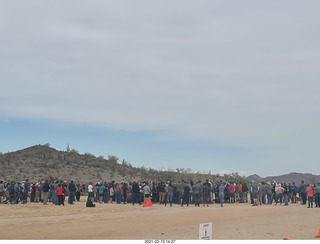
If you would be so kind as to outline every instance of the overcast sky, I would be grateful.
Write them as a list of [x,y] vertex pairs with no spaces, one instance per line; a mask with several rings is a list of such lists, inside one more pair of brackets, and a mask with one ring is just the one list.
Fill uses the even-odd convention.
[[255,173],[264,176],[296,172],[320,174],[319,154],[320,144],[320,34],[319,1],[213,1],[94,1],[2,1],[0,9],[0,65],[1,77],[0,100],[0,152],[13,151],[37,144],[47,143],[59,150],[65,150],[67,144],[82,153],[89,152],[98,156],[115,155],[130,162],[135,166],[159,169],[190,168],[195,171],[216,173],[237,172],[246,176]]

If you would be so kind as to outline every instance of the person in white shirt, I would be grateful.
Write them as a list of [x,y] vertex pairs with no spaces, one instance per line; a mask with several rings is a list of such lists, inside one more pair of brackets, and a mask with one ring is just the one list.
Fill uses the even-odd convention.
[[93,186],[92,184],[94,183],[90,182],[90,184],[88,186],[88,200],[91,200],[91,202],[94,197]]

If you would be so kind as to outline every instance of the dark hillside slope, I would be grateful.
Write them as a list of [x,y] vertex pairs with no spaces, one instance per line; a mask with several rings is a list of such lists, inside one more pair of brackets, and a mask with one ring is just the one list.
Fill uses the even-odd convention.
[[188,182],[191,180],[195,181],[200,180],[203,182],[207,179],[213,182],[222,180],[225,181],[229,180],[234,181],[243,181],[246,179],[240,176],[236,173],[224,176],[207,174],[195,173],[180,168],[178,172],[173,170],[162,171],[151,169],[133,167],[130,163],[123,160],[120,164],[117,157],[110,155],[107,160],[103,156],[97,157],[89,153],[79,154],[76,150],[58,151],[48,145],[38,145],[17,151],[0,154],[0,179],[6,181],[22,181],[26,179],[33,181],[44,179],[50,179],[73,180],[77,182],[82,182],[87,183],[91,181],[97,182],[120,181],[130,182],[134,180],[139,181],[166,181],[171,180],[177,182],[181,180]]

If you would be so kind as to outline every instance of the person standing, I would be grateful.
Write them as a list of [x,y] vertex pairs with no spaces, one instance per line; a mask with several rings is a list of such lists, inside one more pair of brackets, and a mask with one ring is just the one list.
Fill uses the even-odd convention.
[[252,181],[251,188],[251,192],[253,200],[253,206],[258,206],[258,186],[254,183],[256,182]]
[[11,202],[10,193],[10,183],[7,183],[6,186],[5,190],[5,194],[6,200],[9,200],[7,201]]
[[165,196],[165,190],[166,192],[165,187],[165,186],[163,182],[161,182],[157,187],[157,191],[159,195],[159,203],[160,205],[165,203],[165,198],[164,200]]
[[29,183],[27,178],[25,184],[24,182],[24,187],[23,196],[22,197],[24,202],[27,203],[28,194],[29,190]]
[[292,202],[292,203],[296,203],[297,202],[297,198],[298,188],[295,184],[295,182],[293,182],[292,185],[292,200],[291,198]]
[[49,191],[50,187],[48,181],[49,180],[46,180],[43,186],[43,204],[46,205],[47,205],[47,203],[49,196]]
[[202,190],[201,181],[199,181],[194,185],[193,185],[192,189],[193,193],[193,197],[195,206],[198,206],[199,208],[201,199],[201,194]]
[[103,198],[104,194],[105,186],[101,183],[99,187],[99,204],[102,204],[103,202]]
[[44,183],[43,179],[40,183],[39,188],[40,186],[40,202],[43,203],[43,187]]
[[135,180],[132,185],[132,205],[136,204],[134,203],[139,203],[140,206],[141,204],[141,202],[139,200],[139,195],[140,191],[138,183]]
[[21,196],[21,184],[22,183],[18,182],[17,183],[15,186],[15,204],[18,204],[19,201]]
[[229,201],[230,203],[234,203],[234,185],[232,181],[229,185]]
[[76,200],[79,201],[80,201],[80,194],[81,196],[80,191],[80,184],[77,184],[76,187]]
[[95,184],[93,188],[94,196],[94,201],[97,202],[99,201],[99,187],[100,183],[99,181],[96,185]]
[[65,200],[66,195],[68,195],[68,185],[66,181],[62,182],[61,180],[61,184],[63,191],[63,198],[64,202]]
[[283,194],[284,198],[285,206],[288,206],[289,198],[289,187],[285,182],[283,185],[284,190]]
[[123,204],[126,204],[127,202],[127,197],[128,187],[127,183],[123,182],[122,185],[123,200]]
[[165,190],[167,194],[167,199],[165,201],[165,207],[168,201],[170,203],[170,207],[172,207],[173,199],[174,189],[171,182],[168,182],[168,183]]
[[246,203],[248,202],[248,187],[246,183],[244,182],[243,181],[242,188],[242,192],[243,202]]
[[281,206],[282,204],[283,198],[282,200],[283,194],[285,190],[280,183],[277,183],[275,188],[276,194],[276,204],[274,205],[277,205],[279,200],[280,204]]
[[235,194],[234,192],[235,196],[235,202],[237,202],[241,199],[240,194],[240,185],[241,181],[240,183],[236,183],[235,190]]
[[139,202],[142,203],[143,202],[144,194],[143,196],[142,184],[143,183],[139,182]]
[[182,179],[182,183],[181,181],[178,181],[177,186],[177,197],[178,195],[177,203],[180,204],[181,204],[181,202],[183,194],[184,181]]
[[207,179],[206,181],[202,186],[203,203],[203,206],[207,205],[208,206],[209,206],[210,190],[210,185]]
[[144,206],[148,205],[147,204],[147,200],[148,201],[151,194],[151,190],[149,186],[147,181],[146,181],[144,186],[142,188],[143,193],[144,197]]
[[302,205],[306,205],[307,195],[307,187],[305,183],[303,182],[305,181],[301,181],[300,187],[299,188],[299,192],[301,196],[302,200],[302,204],[301,202]]
[[183,189],[183,196],[181,206],[182,208],[185,203],[188,205],[186,206],[189,206],[190,192],[190,187],[187,185],[185,185]]
[[56,193],[56,189],[58,188],[58,181],[52,181],[52,184],[50,186],[50,192],[52,192],[52,196],[51,201],[54,205],[58,205],[59,202],[58,197]]
[[267,196],[267,204],[272,204],[272,192],[273,188],[270,181],[268,181],[266,186]]
[[35,186],[32,182],[29,189],[30,193],[30,202],[34,203],[35,201]]
[[116,186],[116,200],[117,204],[119,204],[123,202],[123,189],[121,184],[119,183],[117,183]]
[[262,183],[258,183],[258,187],[257,198],[258,205],[260,205],[261,207],[262,203],[262,196],[261,189]]
[[64,200],[63,189],[61,184],[58,184],[58,186],[56,190],[56,193],[58,197],[58,204],[59,206],[62,205],[64,206]]
[[114,197],[115,194],[114,187],[113,183],[110,183],[109,188],[109,192],[110,202],[112,205]]
[[13,204],[15,203],[15,191],[16,193],[15,189],[15,185],[14,181],[11,181],[10,190],[10,199],[11,199],[10,203]]
[[0,181],[0,204],[2,204],[4,200],[5,192],[5,188],[3,182],[4,181]]
[[70,181],[68,188],[69,192],[68,202],[69,204],[73,204],[74,200],[75,200],[76,188],[76,187],[72,180],[71,179],[71,183]]
[[262,204],[266,204],[267,188],[267,186],[263,180],[261,183],[261,185],[260,190],[262,202]]
[[105,187],[103,193],[103,199],[104,203],[108,203],[109,199],[109,188],[107,182],[105,182],[104,185]]
[[313,197],[314,191],[311,185],[309,184],[307,188],[308,205],[308,208],[311,208],[309,207],[313,208]]
[[93,188],[93,184],[91,181],[88,186],[88,200],[93,201],[94,195]]
[[49,187],[48,200],[50,203],[52,200],[52,195],[51,188],[51,184],[53,184],[51,180],[49,183]]
[[291,183],[289,183],[287,184],[288,194],[288,201],[289,203],[291,199],[292,200],[293,187],[292,187]]
[[40,198],[40,187],[38,181],[35,186],[35,202],[39,202]]
[[159,196],[158,198],[157,186],[156,188],[157,184],[156,182],[152,182],[151,186],[152,194],[152,202],[154,203],[158,202],[158,201]]
[[221,181],[219,188],[218,186],[219,192],[219,201],[221,205],[221,207],[223,207],[224,197],[224,193],[225,187],[223,183]]
[[224,200],[230,202],[229,188],[230,186],[229,182],[226,182],[226,184],[224,190]]
[[314,189],[315,203],[316,206],[314,207],[320,207],[320,183],[317,183],[317,185]]

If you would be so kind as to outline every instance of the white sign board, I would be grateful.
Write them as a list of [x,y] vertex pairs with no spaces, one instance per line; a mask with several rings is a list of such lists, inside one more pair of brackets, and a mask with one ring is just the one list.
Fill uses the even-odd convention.
[[199,225],[199,240],[211,240],[212,238],[212,223],[203,223]]

